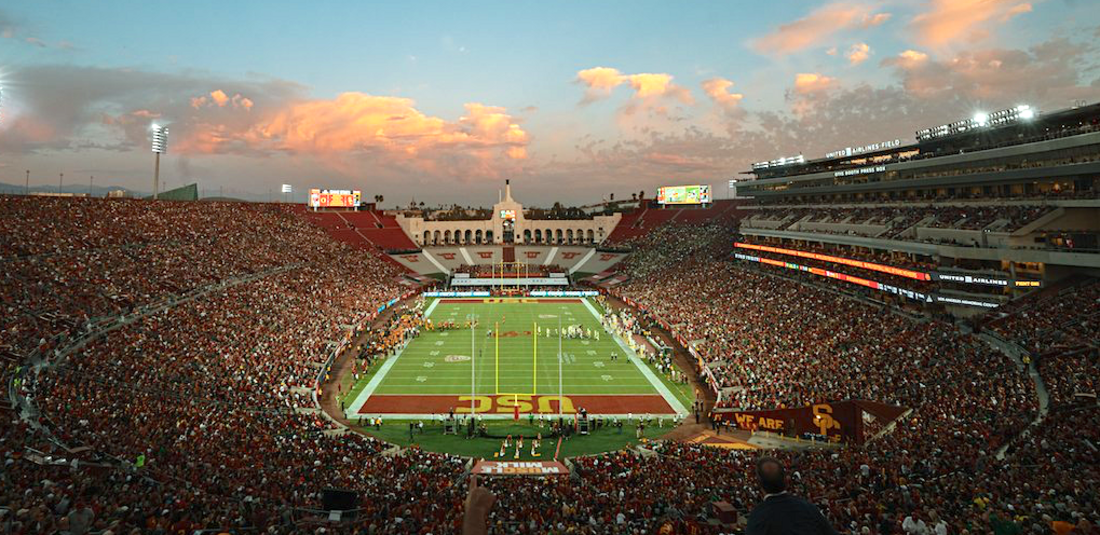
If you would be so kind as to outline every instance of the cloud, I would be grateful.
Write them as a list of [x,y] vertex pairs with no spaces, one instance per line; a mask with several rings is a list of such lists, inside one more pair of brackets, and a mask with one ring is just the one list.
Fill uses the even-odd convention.
[[608,97],[613,89],[625,82],[625,78],[618,69],[605,67],[596,67],[588,69],[582,70],[577,73],[576,81],[586,86],[586,92],[585,97],[582,103],[588,103],[599,99]]
[[750,42],[753,49],[762,54],[782,56],[820,45],[836,33],[856,28],[866,28],[882,24],[890,18],[889,13],[873,13],[873,8],[867,5],[842,0],[830,3],[793,22],[781,25],[771,32]]
[[878,26],[884,23],[891,18],[891,13],[878,13],[876,14],[872,14],[864,15],[860,25],[863,28],[868,28]]
[[601,67],[579,70],[574,81],[586,87],[585,95],[579,104],[582,106],[601,99],[607,98],[616,87],[626,85],[633,90],[632,98],[619,109],[620,119],[636,115],[642,111],[648,112],[649,116],[668,118],[670,109],[667,105],[670,101],[688,105],[694,104],[694,98],[689,90],[673,82],[673,76],[666,73],[647,73],[625,74],[615,68]]
[[238,93],[234,94],[233,97],[229,97],[227,93],[220,89],[217,89],[206,95],[190,98],[190,104],[192,108],[197,109],[207,106],[215,106],[221,108],[225,108],[228,104],[235,108],[242,108],[250,111],[254,104],[249,98],[245,97]]
[[56,45],[52,45],[47,41],[36,36],[26,36],[26,26],[19,23],[7,16],[7,14],[0,10],[0,38],[16,40],[28,45],[39,48],[56,48],[62,50],[75,50],[75,46],[70,41],[58,41]]
[[12,39],[15,37],[18,27],[19,26],[2,11],[0,11],[0,37],[7,39]]
[[736,109],[743,98],[743,94],[737,93],[732,93],[728,90],[735,84],[731,81],[723,78],[716,77],[702,82],[702,87],[705,94],[720,107],[728,111]]
[[867,60],[870,56],[870,46],[862,42],[853,45],[849,50],[846,57],[851,65],[857,65]]
[[945,96],[960,96],[1006,107],[1022,102],[1063,105],[1075,99],[1088,98],[1095,95],[1095,88],[1090,87],[1088,81],[1080,78],[1085,66],[1092,64],[1091,56],[1095,51],[1095,45],[1075,43],[1066,39],[1057,39],[1035,45],[1028,50],[984,49],[963,51],[943,60],[933,60],[924,53],[908,50],[896,57],[884,60],[882,64],[893,68],[906,91],[921,98],[941,98]]
[[236,93],[232,99],[233,107],[237,108],[237,107],[249,110],[253,107],[254,103],[249,99],[240,95]]
[[686,104],[693,104],[693,98],[688,90],[673,83],[673,76],[665,73],[653,73],[623,74],[619,69],[604,67],[596,67],[578,71],[575,81],[586,86],[586,94],[581,104],[584,104],[610,96],[612,90],[620,85],[627,84],[634,90],[634,98],[645,100],[650,100],[668,97],[678,100]]
[[320,99],[294,103],[279,110],[251,128],[244,136],[251,146],[287,152],[325,154],[359,151],[388,153],[400,158],[409,158],[437,149],[471,148],[476,150],[500,149],[510,157],[519,159],[524,157],[528,136],[502,108],[473,103],[466,105],[466,115],[454,122],[427,115],[416,109],[412,99],[347,92],[332,100]]
[[899,61],[907,62],[905,64],[914,64],[922,62],[928,59],[928,55],[922,52],[910,49],[902,52],[898,55]]
[[[31,67],[16,73],[22,84],[35,90],[10,96],[18,105],[18,115],[0,131],[0,150],[27,154],[97,148],[127,152],[148,146],[148,126],[154,119],[171,126],[170,153],[184,156],[231,155],[249,158],[275,154],[308,159],[322,166],[362,169],[362,165],[372,165],[394,172],[463,179],[514,172],[527,158],[531,137],[504,108],[475,103],[465,104],[462,116],[455,120],[424,114],[411,99],[346,92],[333,99],[308,99],[305,88],[292,82],[262,78],[239,80],[195,74],[174,75],[129,69],[105,69],[59,65]],[[76,79],[83,81],[78,86],[64,81]]]
[[917,40],[927,46],[940,47],[960,41],[972,42],[981,39],[988,34],[988,27],[993,23],[1003,24],[1018,15],[1032,11],[1032,3],[1017,0],[931,0],[929,10],[914,17],[910,25],[915,32]]
[[817,73],[798,73],[795,78],[794,87],[794,91],[799,94],[808,94],[822,92],[834,86],[836,82],[835,78],[830,77]]
[[820,102],[829,98],[831,90],[838,87],[837,79],[818,73],[798,73],[795,78],[793,88],[787,92],[786,98],[791,104],[791,111],[798,117],[804,116],[807,112],[820,105]]
[[210,93],[210,97],[216,105],[220,107],[224,107],[229,101],[229,97],[225,93],[225,92],[219,89],[214,91]]

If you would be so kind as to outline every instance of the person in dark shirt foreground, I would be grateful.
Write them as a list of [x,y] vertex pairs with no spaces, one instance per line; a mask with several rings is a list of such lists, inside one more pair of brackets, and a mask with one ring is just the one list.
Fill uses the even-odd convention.
[[837,533],[817,507],[807,501],[789,494],[786,490],[786,477],[783,465],[776,458],[764,457],[757,462],[756,470],[761,486],[765,493],[764,500],[753,509],[749,516],[746,531],[747,535],[813,535],[817,534],[836,535]]

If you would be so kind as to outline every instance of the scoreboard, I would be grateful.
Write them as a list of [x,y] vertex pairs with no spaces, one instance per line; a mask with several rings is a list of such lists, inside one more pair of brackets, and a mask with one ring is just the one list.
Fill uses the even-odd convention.
[[359,207],[361,200],[361,190],[339,190],[317,189],[310,189],[310,195],[309,206],[316,208],[326,208],[330,207],[339,208],[348,208]]
[[709,185],[687,185],[683,186],[668,186],[659,188],[657,198],[658,203],[664,205],[710,204],[712,201],[711,193]]

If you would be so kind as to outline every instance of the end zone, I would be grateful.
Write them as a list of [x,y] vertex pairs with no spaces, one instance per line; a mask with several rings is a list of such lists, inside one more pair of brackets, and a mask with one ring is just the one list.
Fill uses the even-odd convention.
[[521,414],[540,414],[552,416],[560,413],[571,416],[582,408],[592,415],[626,418],[645,415],[670,416],[676,413],[661,395],[568,395],[560,397],[556,395],[529,395],[504,394],[500,395],[480,395],[472,397],[468,395],[373,395],[348,416],[352,418],[369,415],[385,415],[395,418],[420,418],[426,415],[447,414],[453,410],[456,415],[469,415],[472,408],[479,417],[507,419],[513,418],[517,405]]

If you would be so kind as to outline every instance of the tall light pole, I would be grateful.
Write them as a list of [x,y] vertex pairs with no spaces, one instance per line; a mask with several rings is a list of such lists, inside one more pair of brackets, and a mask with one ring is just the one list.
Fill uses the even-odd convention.
[[151,149],[155,156],[155,163],[152,200],[157,200],[159,193],[159,169],[160,155],[167,151],[168,133],[168,127],[155,124],[152,127],[152,142]]
[[58,192],[60,195],[63,191],[63,176],[64,176],[63,172],[59,174],[59,188]]
[[94,176],[90,176],[89,185],[88,196],[90,197],[92,196],[92,192],[94,181]]
[[29,196],[29,180],[30,170],[26,170],[25,186],[25,190],[24,194]]

